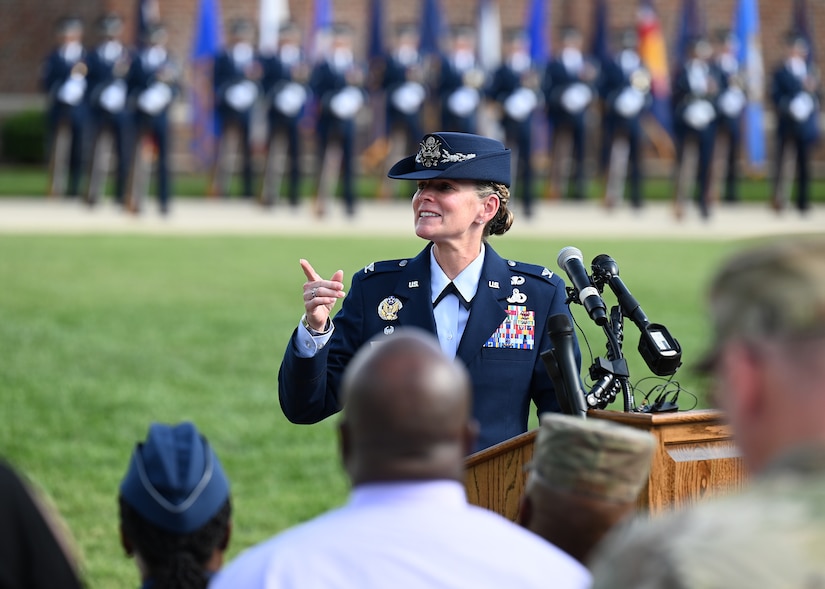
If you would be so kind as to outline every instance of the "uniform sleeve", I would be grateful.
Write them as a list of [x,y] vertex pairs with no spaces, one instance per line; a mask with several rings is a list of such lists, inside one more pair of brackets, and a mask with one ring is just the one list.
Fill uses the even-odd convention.
[[356,274],[340,311],[333,319],[335,330],[328,344],[310,358],[300,358],[297,352],[297,328],[293,333],[287,346],[278,374],[279,402],[284,415],[293,423],[306,424],[316,423],[341,410],[340,395],[340,383],[343,372],[352,356],[361,346],[364,340],[362,283]]

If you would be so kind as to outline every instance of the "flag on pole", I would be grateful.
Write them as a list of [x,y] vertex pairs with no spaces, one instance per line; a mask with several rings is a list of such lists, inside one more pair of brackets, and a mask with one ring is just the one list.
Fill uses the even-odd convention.
[[259,13],[259,50],[265,54],[272,54],[276,52],[278,47],[278,39],[281,26],[289,20],[290,16],[289,9],[289,5],[287,0],[260,0]]
[[478,23],[478,35],[482,42],[478,44],[478,56],[481,67],[488,72],[494,71],[501,64],[501,21],[498,0],[479,0]]
[[189,88],[192,117],[191,121],[192,125],[191,148],[199,163],[203,166],[211,165],[217,134],[217,122],[214,112],[212,83],[214,59],[221,46],[221,21],[218,0],[199,0],[198,10],[191,53],[192,65],[192,80]]
[[384,29],[383,4],[382,0],[371,0],[370,10],[369,35],[367,54],[371,63],[384,58],[385,54]]
[[793,16],[791,29],[795,33],[802,36],[805,40],[809,49],[807,59],[809,65],[815,60],[815,49],[812,36],[810,33],[807,4],[806,0],[794,0]]
[[683,0],[681,15],[679,22],[677,34],[677,41],[675,53],[675,58],[677,66],[687,61],[689,46],[692,40],[705,35],[705,24],[700,13],[697,0]]
[[135,46],[139,47],[143,47],[146,38],[151,27],[160,22],[160,14],[158,0],[138,0],[137,7],[136,30]]
[[671,107],[671,98],[670,79],[666,45],[658,17],[653,6],[653,0],[641,0],[638,21],[639,53],[641,60],[651,75],[652,113],[663,129],[672,135],[673,129]]
[[419,38],[419,51],[422,56],[437,55],[441,53],[441,40],[445,32],[445,22],[439,5],[438,0],[423,0],[423,5],[421,15]]
[[591,54],[602,66],[611,59],[611,55],[608,28],[608,19],[607,4],[606,0],[595,0],[594,20],[593,33],[591,48]]
[[757,169],[762,168],[765,162],[764,113],[764,96],[765,78],[760,38],[760,30],[758,0],[738,0],[734,14],[733,31],[738,43],[737,58],[745,78],[746,92],[748,99],[744,117],[744,133],[747,156],[751,167]]
[[525,27],[528,36],[529,48],[531,60],[535,67],[540,68],[545,65],[550,55],[550,51],[548,49],[550,45],[548,30],[547,14],[550,8],[551,0],[531,0],[527,11]]
[[331,0],[315,0],[313,4],[313,12],[310,27],[310,33],[307,37],[307,42],[310,44],[307,52],[312,61],[317,61],[322,58],[326,50],[333,23],[333,8]]

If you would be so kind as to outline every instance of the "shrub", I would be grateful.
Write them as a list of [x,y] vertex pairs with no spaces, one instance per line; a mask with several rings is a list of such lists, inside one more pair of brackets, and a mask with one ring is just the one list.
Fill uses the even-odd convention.
[[0,128],[0,140],[2,142],[3,160],[19,163],[44,163],[46,159],[46,118],[44,112],[32,110],[22,112],[11,116],[5,120]]

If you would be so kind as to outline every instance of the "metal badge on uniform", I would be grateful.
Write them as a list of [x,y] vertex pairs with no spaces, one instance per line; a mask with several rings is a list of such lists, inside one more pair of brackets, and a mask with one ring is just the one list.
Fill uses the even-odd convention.
[[389,325],[384,328],[384,334],[389,336],[390,335],[393,333],[394,333],[394,326],[390,325]]
[[398,312],[403,306],[399,299],[392,295],[382,300],[378,307],[378,314],[381,319],[387,321],[393,321],[398,319]]
[[511,285],[515,286],[519,286],[525,283],[526,279],[522,276],[515,275],[511,277]]
[[419,286],[419,282],[418,280],[408,281],[408,288],[418,288]]
[[364,267],[364,273],[368,273],[374,271],[374,262]]
[[507,315],[502,323],[483,346],[483,347],[532,350],[535,344],[535,312],[519,305],[509,305],[506,311]]
[[545,277],[549,278],[552,277],[553,273],[552,271],[545,267],[542,272],[542,276]]
[[495,281],[491,280],[489,281],[488,282],[488,287],[490,288],[499,289],[500,287],[500,285],[498,281]]
[[511,296],[506,299],[509,303],[520,304],[527,302],[527,294],[523,293],[516,288],[513,288],[513,292],[512,292]]

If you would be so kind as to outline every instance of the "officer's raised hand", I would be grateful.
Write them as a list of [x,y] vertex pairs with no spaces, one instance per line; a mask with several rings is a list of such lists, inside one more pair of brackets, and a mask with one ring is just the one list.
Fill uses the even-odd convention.
[[300,263],[307,280],[303,286],[303,296],[307,325],[311,331],[324,332],[329,329],[329,317],[336,300],[344,297],[343,270],[336,271],[329,280],[325,280],[318,274],[307,260],[301,258]]

